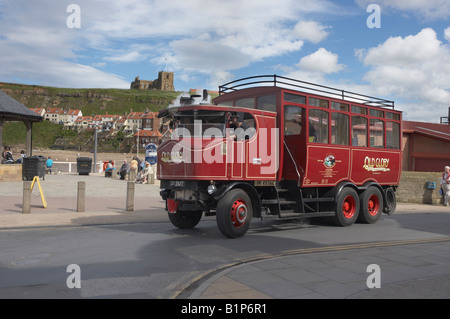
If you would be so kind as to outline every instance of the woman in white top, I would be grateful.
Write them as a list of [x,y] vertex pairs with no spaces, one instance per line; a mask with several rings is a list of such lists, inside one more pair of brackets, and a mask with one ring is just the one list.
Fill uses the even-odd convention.
[[441,187],[443,191],[444,201],[444,206],[448,206],[449,205],[450,191],[450,168],[449,166],[445,166],[445,169],[442,176],[441,183]]

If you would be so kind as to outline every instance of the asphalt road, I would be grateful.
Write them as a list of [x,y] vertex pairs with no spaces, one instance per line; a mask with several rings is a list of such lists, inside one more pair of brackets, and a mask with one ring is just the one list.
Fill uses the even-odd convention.
[[[384,215],[376,225],[356,224],[346,229],[319,223],[282,223],[253,221],[251,228],[245,237],[233,240],[223,238],[217,228],[214,217],[204,218],[194,230],[181,230],[174,228],[166,218],[158,218],[149,222],[111,225],[56,227],[4,230],[0,231],[0,298],[148,298],[152,299],[241,297],[239,291],[249,298],[379,298],[427,297],[431,296],[450,298],[450,213],[444,212],[403,211],[391,216]],[[382,281],[386,289],[367,289],[366,279],[369,275],[365,268],[371,264],[380,264],[383,272]],[[79,265],[81,289],[69,289],[67,283],[73,273],[67,267],[74,264]],[[228,295],[221,288],[233,282]],[[267,282],[268,275],[278,278],[278,282]],[[320,272],[320,265],[327,265],[326,274]],[[325,282],[336,282],[337,286],[326,286]],[[302,278],[298,277],[306,271],[309,275]],[[253,278],[250,273],[262,275]]]

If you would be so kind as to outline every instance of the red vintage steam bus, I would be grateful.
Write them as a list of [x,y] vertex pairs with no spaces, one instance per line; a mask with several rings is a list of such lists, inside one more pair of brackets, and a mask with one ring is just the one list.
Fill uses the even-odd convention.
[[181,99],[181,103],[160,112],[164,123],[169,123],[171,138],[158,148],[158,177],[161,181],[161,196],[166,202],[169,218],[175,226],[183,229],[195,227],[203,215],[215,215],[220,233],[229,238],[241,237],[247,232],[252,218],[273,219],[295,219],[317,217],[327,217],[339,226],[349,226],[356,222],[375,223],[382,213],[394,213],[396,206],[395,192],[400,180],[402,160],[402,113],[394,108],[394,102],[275,75],[250,77],[228,83],[220,87],[220,95],[211,103],[207,101],[207,94]]

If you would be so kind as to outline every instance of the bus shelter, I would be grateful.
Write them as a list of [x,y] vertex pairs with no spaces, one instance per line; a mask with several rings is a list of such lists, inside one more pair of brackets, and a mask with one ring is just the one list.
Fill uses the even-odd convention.
[[32,126],[33,122],[41,122],[43,119],[43,117],[37,114],[2,91],[0,89],[0,146],[4,145],[3,144],[3,124],[7,121],[21,121],[25,124],[27,132],[26,135],[26,152],[27,156],[32,156]]

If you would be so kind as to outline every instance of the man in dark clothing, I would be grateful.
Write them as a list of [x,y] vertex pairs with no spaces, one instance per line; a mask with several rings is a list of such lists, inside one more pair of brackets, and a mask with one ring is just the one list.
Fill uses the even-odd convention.
[[9,147],[5,147],[3,152],[2,154],[3,160],[2,158],[2,163],[7,164],[12,164],[14,162],[12,154]]
[[122,180],[124,180],[126,175],[129,171],[130,170],[130,166],[127,161],[128,160],[124,160],[124,162],[119,171],[121,181]]
[[136,156],[135,160],[137,161],[138,165],[138,171],[141,171],[142,170],[142,166],[143,164],[141,160],[140,160],[138,156]]
[[250,128],[247,123],[245,123],[241,114],[235,114],[231,116],[231,120],[230,127],[234,129],[233,135],[235,135],[237,140],[248,140],[249,138],[249,134],[252,133],[246,130],[250,129]]

